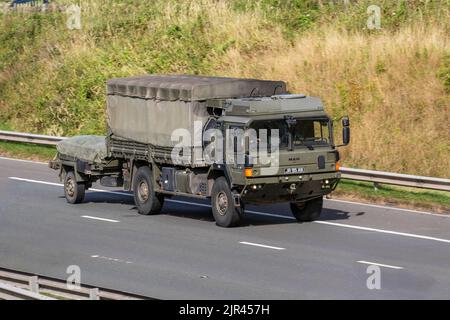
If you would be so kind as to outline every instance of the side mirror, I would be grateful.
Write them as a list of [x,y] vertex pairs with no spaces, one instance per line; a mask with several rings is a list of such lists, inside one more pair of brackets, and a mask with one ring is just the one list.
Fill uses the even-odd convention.
[[343,144],[341,145],[335,146],[338,147],[347,146],[350,142],[350,122],[348,117],[344,117],[343,119],[342,117],[342,123],[343,129],[342,134],[343,140],[342,138]]
[[350,143],[350,127],[346,126],[344,127],[343,128],[343,145],[346,146]]
[[350,122],[348,117],[344,117],[342,120],[342,126],[344,127],[348,127],[350,126]]

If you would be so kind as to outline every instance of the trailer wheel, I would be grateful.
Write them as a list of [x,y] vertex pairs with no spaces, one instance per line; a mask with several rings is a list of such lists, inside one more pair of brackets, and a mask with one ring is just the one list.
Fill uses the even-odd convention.
[[235,207],[232,192],[227,181],[224,177],[220,177],[216,179],[212,188],[211,197],[212,211],[217,225],[223,227],[233,227],[239,225],[242,219],[243,209],[238,207]]
[[134,198],[139,214],[146,215],[158,214],[161,210],[164,202],[164,197],[155,193],[154,190],[152,176],[152,172],[148,166],[143,166],[138,169],[134,178],[133,185]]
[[75,204],[83,202],[85,194],[85,190],[86,188],[84,183],[78,182],[77,183],[75,175],[73,171],[68,171],[64,179],[64,189],[65,197],[68,203]]
[[317,220],[320,217],[323,205],[323,197],[314,199],[301,203],[291,203],[290,206],[292,213],[296,219],[300,222],[309,222]]

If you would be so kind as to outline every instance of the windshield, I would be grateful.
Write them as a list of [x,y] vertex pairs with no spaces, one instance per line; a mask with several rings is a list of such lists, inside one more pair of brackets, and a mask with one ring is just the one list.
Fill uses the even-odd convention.
[[280,147],[281,149],[285,148],[308,147],[324,145],[329,145],[331,142],[329,123],[329,119],[305,119],[293,118],[288,120],[284,119],[264,120],[255,121],[251,124],[251,128],[256,130],[259,138],[259,129],[267,129],[268,140],[270,141],[270,130],[275,129],[279,129]]

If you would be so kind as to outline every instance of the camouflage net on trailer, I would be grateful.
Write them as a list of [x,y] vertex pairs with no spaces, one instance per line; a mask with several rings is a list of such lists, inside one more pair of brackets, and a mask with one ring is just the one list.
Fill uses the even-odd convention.
[[105,138],[104,136],[84,135],[86,136],[77,136],[66,139],[58,143],[57,147],[57,151],[62,154],[73,157],[79,159],[91,162],[100,163],[107,156],[107,152]]

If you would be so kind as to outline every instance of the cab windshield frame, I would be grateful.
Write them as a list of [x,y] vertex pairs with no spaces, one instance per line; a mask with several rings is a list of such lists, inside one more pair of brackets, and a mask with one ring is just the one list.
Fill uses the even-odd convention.
[[[295,116],[288,119],[284,118],[262,119],[253,120],[248,127],[251,129],[255,129],[259,137],[258,129],[267,129],[268,138],[268,142],[270,145],[270,129],[278,129],[280,134],[279,141],[279,146],[280,150],[286,149],[291,150],[303,148],[313,149],[316,147],[333,147],[333,124],[330,118],[326,116],[316,117],[307,117]],[[309,122],[309,128],[306,129],[310,135],[306,137],[299,143],[293,135],[300,133],[301,124],[305,124],[305,122]],[[318,125],[320,129],[320,137],[316,137],[315,128]],[[304,129],[303,134],[307,133]],[[291,125],[287,124],[291,121]]]

